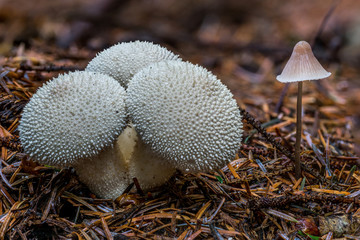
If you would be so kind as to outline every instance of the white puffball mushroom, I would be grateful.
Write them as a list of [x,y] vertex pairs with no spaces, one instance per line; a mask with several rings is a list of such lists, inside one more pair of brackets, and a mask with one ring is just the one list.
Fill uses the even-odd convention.
[[242,123],[239,109],[233,96],[226,86],[221,83],[214,75],[205,69],[187,62],[173,61],[162,61],[143,69],[134,76],[127,89],[127,104],[129,115],[143,141],[150,146],[153,151],[159,154],[180,170],[189,172],[208,171],[223,167],[233,159],[240,146],[242,134]]
[[100,73],[77,71],[61,75],[44,84],[32,97],[29,102],[25,107],[23,111],[19,126],[20,138],[24,151],[39,163],[62,167],[66,166],[70,166],[80,159],[92,157],[96,155],[104,148],[111,145],[118,137],[126,125],[125,98],[126,93],[119,83],[111,77]]
[[61,167],[70,166],[74,167],[79,178],[94,193],[99,197],[115,199],[122,194],[132,181],[135,176],[145,191],[163,184],[174,174],[175,168],[171,166],[162,158],[141,141],[133,127],[126,127],[125,90],[118,82],[111,77],[100,73],[88,72],[74,72],[67,74],[61,75],[45,84],[38,89],[24,109],[19,128],[21,141],[25,151],[38,163]]
[[96,57],[92,59],[84,71],[90,71],[103,73],[111,76],[118,81],[125,88],[126,88],[133,75],[143,68],[153,63],[166,60],[181,60],[178,55],[175,54],[160,45],[144,41],[137,41],[131,42],[120,43],[113,46],[98,53]]

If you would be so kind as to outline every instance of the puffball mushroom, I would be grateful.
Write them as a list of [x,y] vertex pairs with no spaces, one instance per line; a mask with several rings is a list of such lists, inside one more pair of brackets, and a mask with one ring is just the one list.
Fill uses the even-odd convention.
[[278,81],[286,83],[291,82],[298,82],[297,114],[296,136],[295,153],[295,167],[296,177],[299,178],[301,177],[300,150],[302,119],[301,121],[302,107],[302,81],[307,80],[316,80],[326,78],[332,75],[324,69],[315,57],[311,49],[310,44],[305,41],[301,41],[296,44],[294,48],[291,56],[281,74],[276,77]]
[[153,43],[144,41],[136,41],[132,42],[120,43],[113,46],[98,53],[96,57],[90,61],[85,70],[90,71],[103,73],[112,76],[115,80],[116,78],[125,89],[133,75],[143,68],[153,63],[166,60],[181,60],[178,56],[165,48]]
[[239,148],[242,135],[242,125],[240,113],[232,94],[214,75],[205,69],[187,62],[173,61],[165,61],[153,64],[134,75],[127,89],[127,107],[131,119],[142,140],[150,146],[152,150],[166,159],[178,169],[189,172],[206,171],[217,169],[222,167],[231,161]]
[[78,71],[62,75],[46,83],[33,95],[29,102],[25,107],[22,114],[22,118],[19,125],[20,137],[24,151],[39,163],[62,167],[73,165],[78,159],[93,157],[106,147],[111,145],[118,137],[126,125],[125,98],[126,93],[119,83],[111,77],[100,73],[86,72]]
[[61,75],[45,84],[37,90],[24,109],[19,127],[20,137],[25,153],[29,154],[38,163],[61,167],[70,166],[75,168],[80,180],[87,185],[92,192],[101,197],[114,199],[120,196],[135,176],[138,179],[141,187],[145,190],[161,185],[169,179],[175,171],[174,167],[165,164],[166,162],[161,157],[154,153],[139,139],[137,134],[131,126],[126,128],[125,90],[118,82],[111,77],[100,73],[88,72],[75,72]]

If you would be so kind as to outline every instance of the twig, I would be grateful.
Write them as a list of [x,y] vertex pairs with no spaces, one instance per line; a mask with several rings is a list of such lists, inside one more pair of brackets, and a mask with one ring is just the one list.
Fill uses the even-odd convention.
[[352,203],[356,205],[360,205],[360,200],[357,198],[349,198],[339,195],[310,192],[312,193],[307,193],[296,195],[282,196],[274,198],[263,197],[249,200],[247,204],[250,209],[255,210],[263,208],[285,208],[289,207],[289,204],[299,203],[316,202],[322,203],[326,202],[337,203],[348,203],[346,204]]
[[328,22],[328,21],[336,8],[339,5],[340,1],[341,0],[334,0],[332,5],[325,16],[324,17],[316,34],[311,42],[311,46],[313,47],[318,39],[322,33],[325,27]]
[[[280,151],[291,160],[294,162],[295,157],[294,154],[284,147],[270,134],[262,127],[260,122],[258,121],[249,113],[247,111],[240,108],[240,111],[243,118],[244,119],[258,131],[265,139]],[[337,184],[334,182],[332,182],[321,175],[318,172],[314,171],[309,167],[302,163],[301,164],[301,168],[320,180],[321,182],[325,182],[329,184]]]
[[19,141],[19,139],[12,137],[0,137],[0,146],[5,147],[11,150],[15,151],[22,152],[22,148],[21,145]]
[[289,88],[290,84],[291,83],[286,83],[281,92],[280,98],[279,99],[276,105],[275,110],[276,113],[279,114],[281,110],[281,108],[283,104],[284,99]]
[[44,66],[32,66],[25,64],[20,64],[20,68],[18,69],[25,71],[44,71],[48,72],[59,71],[71,71],[80,70],[82,69],[76,66],[57,66],[50,64],[52,65]]
[[245,110],[244,109],[240,109],[241,114],[243,118],[244,119],[258,131],[265,139],[280,151],[289,158],[293,161],[294,161],[294,155],[289,150],[284,147],[276,140],[274,136],[270,134],[262,127],[260,122],[255,119],[252,115]]

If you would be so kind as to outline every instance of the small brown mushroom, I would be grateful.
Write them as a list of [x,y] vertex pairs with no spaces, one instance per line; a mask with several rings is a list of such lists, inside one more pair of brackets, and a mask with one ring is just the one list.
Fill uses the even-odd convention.
[[310,44],[305,41],[301,41],[296,44],[294,48],[291,56],[281,74],[276,77],[277,80],[284,83],[294,82],[298,82],[297,110],[296,138],[295,151],[295,169],[296,177],[299,178],[301,177],[300,152],[300,145],[302,128],[301,112],[302,114],[302,81],[307,80],[316,80],[325,78],[329,77],[332,73],[326,71],[321,65],[315,57],[311,49]]

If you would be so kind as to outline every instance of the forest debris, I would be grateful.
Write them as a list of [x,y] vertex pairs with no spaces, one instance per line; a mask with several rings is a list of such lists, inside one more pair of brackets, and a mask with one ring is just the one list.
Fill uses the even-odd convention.
[[[194,34],[180,32],[168,38],[168,33],[177,30],[169,20],[165,29],[152,34],[151,26],[145,31],[149,38],[182,51],[188,60],[206,65],[217,73],[233,92],[242,109],[245,138],[235,159],[219,171],[194,175],[178,173],[165,185],[148,193],[138,194],[132,184],[118,200],[99,199],[80,183],[72,169],[60,170],[50,166],[40,166],[23,153],[17,130],[23,108],[37,88],[53,77],[61,73],[81,69],[94,54],[89,49],[73,47],[67,50],[59,49],[51,44],[37,40],[19,48],[18,55],[0,59],[2,64],[0,71],[0,122],[1,168],[0,237],[8,239],[36,239],[46,234],[54,238],[105,239],[129,238],[134,239],[224,239],[228,238],[239,239],[281,238],[288,239],[301,236],[298,230],[319,237],[315,231],[306,231],[309,222],[314,229],[319,228],[323,237],[330,239],[336,235],[353,239],[357,236],[360,186],[359,156],[355,155],[351,114],[357,114],[358,98],[356,94],[357,85],[350,80],[360,78],[358,69],[334,61],[336,54],[329,58],[329,68],[337,72],[337,80],[318,87],[319,91],[304,90],[304,131],[313,134],[304,136],[301,147],[301,161],[304,170],[300,178],[295,178],[293,160],[295,110],[292,104],[294,91],[291,86],[280,96],[273,93],[281,90],[281,86],[275,83],[269,87],[269,82],[274,82],[274,75],[289,48],[257,43],[236,43],[236,39],[227,39],[231,27],[217,21],[213,26],[207,19],[201,32],[194,26]],[[137,39],[141,29],[133,31],[121,29],[111,41],[123,39],[127,33],[128,40]],[[195,34],[203,35],[207,28],[225,33],[220,39],[210,39],[216,35],[207,35],[206,42]],[[323,39],[322,46],[327,48],[334,39]],[[100,46],[106,42],[102,40],[90,39]],[[331,228],[330,223],[338,223],[340,230]],[[257,80],[248,82],[242,78]],[[241,31],[235,36],[244,35]]]
[[352,234],[358,235],[360,232],[360,219],[358,215],[340,214],[341,215],[319,216],[319,228],[321,235],[324,235],[329,232],[332,232],[334,237],[340,237],[344,235],[345,234],[354,235]]

